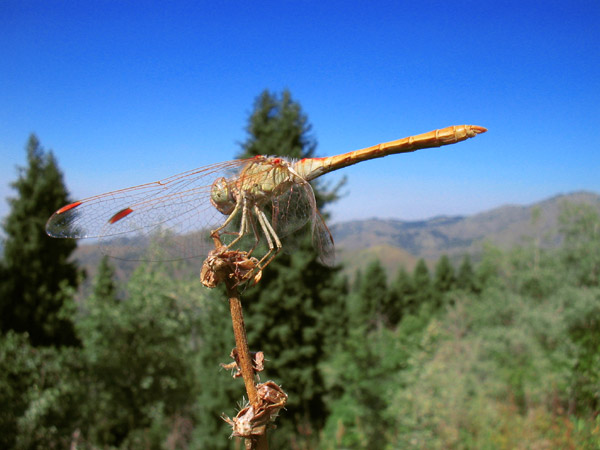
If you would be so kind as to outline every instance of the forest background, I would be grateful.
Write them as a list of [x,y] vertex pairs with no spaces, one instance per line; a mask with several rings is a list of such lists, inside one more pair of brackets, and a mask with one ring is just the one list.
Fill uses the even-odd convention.
[[[377,258],[348,278],[339,267],[321,267],[306,235],[292,252],[279,255],[258,285],[245,291],[243,297],[251,349],[264,351],[267,359],[264,379],[274,379],[289,394],[289,403],[270,435],[270,448],[600,448],[600,214],[597,205],[563,203],[557,235],[538,235],[507,251],[487,244],[481,255],[464,255],[458,264],[446,256],[428,264],[420,259],[411,272],[400,265],[391,280]],[[5,448],[225,449],[241,447],[219,415],[235,415],[235,402],[242,402],[242,383],[220,368],[234,345],[224,292],[204,288],[186,263],[141,263],[125,282],[116,281],[113,263],[104,257],[83,291],[85,275],[72,256],[77,243],[47,238],[43,225],[53,211],[70,201],[54,156],[32,135],[27,144],[27,166],[20,168],[4,229],[6,236],[0,268],[0,447]],[[265,91],[257,99],[249,117],[239,157],[263,154],[305,157],[313,155],[316,145],[308,118],[288,91],[278,94]],[[322,211],[339,196],[343,182],[333,186],[321,183],[314,185]],[[558,235],[558,245],[546,245]]]

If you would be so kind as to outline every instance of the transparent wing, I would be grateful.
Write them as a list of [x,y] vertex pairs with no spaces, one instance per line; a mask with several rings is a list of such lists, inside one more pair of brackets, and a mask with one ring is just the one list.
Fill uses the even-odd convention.
[[160,251],[150,259],[167,260],[206,256],[211,246],[209,231],[217,227],[227,218],[213,207],[210,201],[211,184],[219,177],[232,177],[248,160],[234,160],[189,171],[155,182],[115,191],[92,197],[70,204],[55,212],[47,222],[46,231],[50,236],[72,238],[99,238],[104,251],[111,256],[124,259],[149,259],[141,253],[153,240]]
[[293,184],[290,187],[272,199],[272,224],[278,235],[281,238],[288,236],[303,227],[313,216],[316,204],[311,186],[303,180]]
[[319,252],[319,260],[325,265],[331,267],[335,265],[335,258],[334,243],[332,235],[319,211],[316,211],[316,214],[312,222],[312,233],[313,245]]
[[329,266],[333,266],[335,261],[333,239],[329,230],[317,208],[316,200],[310,183],[302,179],[297,179],[290,188],[272,200],[272,223],[279,237],[282,238],[295,232],[305,225],[310,221],[313,244],[318,253],[322,263]]

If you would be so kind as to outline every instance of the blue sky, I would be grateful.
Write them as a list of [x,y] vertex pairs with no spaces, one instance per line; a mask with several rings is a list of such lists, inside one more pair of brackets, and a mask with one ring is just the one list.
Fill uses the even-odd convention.
[[[321,156],[336,154],[451,125],[474,124],[487,127],[490,132],[457,145],[365,162],[343,171],[348,177],[347,195],[330,209],[336,221],[377,216],[412,220],[438,215],[470,214],[507,203],[528,204],[559,193],[581,190],[600,191],[600,1],[399,2],[357,1],[166,2],[2,0],[0,12],[0,197],[13,195],[7,184],[16,178],[15,166],[25,164],[24,146],[30,133],[35,132],[45,147],[54,151],[73,199],[151,181],[200,166],[234,158],[245,135],[244,128],[255,98],[264,88],[277,92],[287,87],[309,117]],[[0,217],[8,212],[6,201],[0,201]],[[329,174],[333,182],[341,175]]]

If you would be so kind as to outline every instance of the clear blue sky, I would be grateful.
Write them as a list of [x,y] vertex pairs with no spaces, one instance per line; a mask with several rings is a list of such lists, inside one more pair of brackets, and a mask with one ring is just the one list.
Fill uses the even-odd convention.
[[[558,193],[579,190],[600,191],[600,4],[599,0],[454,2],[303,1],[213,2],[54,1],[2,0],[0,6],[0,195],[4,198],[12,194],[7,184],[16,178],[15,166],[25,164],[24,146],[30,133],[35,131],[45,148],[54,149],[73,199],[163,178],[185,170],[236,157],[254,99],[265,87],[276,92],[288,87],[311,121],[320,156],[344,152],[454,124],[474,124],[487,127],[490,132],[458,145],[371,161],[346,169],[348,195],[331,208],[334,221],[376,216],[415,220],[441,214],[469,214],[507,203],[527,204]],[[7,202],[1,201],[0,217],[8,212]]]

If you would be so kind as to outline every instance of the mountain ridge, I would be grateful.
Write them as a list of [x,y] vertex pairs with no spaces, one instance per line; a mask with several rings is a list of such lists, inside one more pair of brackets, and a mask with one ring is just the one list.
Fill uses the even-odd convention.
[[[525,205],[506,204],[486,211],[466,216],[435,216],[429,219],[413,221],[374,218],[337,223],[331,227],[340,259],[348,265],[356,266],[353,260],[361,250],[361,259],[368,258],[363,249],[377,248],[377,253],[382,254],[382,247],[405,250],[417,260],[421,257],[431,264],[445,253],[455,262],[467,253],[476,259],[482,252],[484,242],[489,242],[501,248],[506,249],[535,238],[543,247],[555,247],[560,241],[558,218],[563,202],[592,204],[600,210],[600,195],[590,191],[578,191],[565,194],[558,194],[540,201]],[[408,270],[415,264],[408,264]]]

